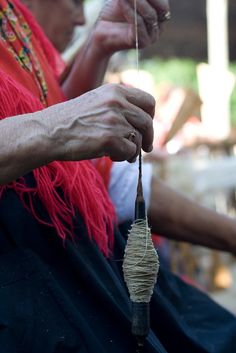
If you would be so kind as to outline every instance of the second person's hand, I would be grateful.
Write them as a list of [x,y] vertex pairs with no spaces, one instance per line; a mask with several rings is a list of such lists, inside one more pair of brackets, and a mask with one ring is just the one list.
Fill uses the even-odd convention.
[[[135,17],[134,0],[108,0],[102,10],[94,30],[94,44],[97,45],[98,50],[109,55],[119,50],[129,49],[135,47],[135,33],[134,22]],[[137,18],[139,46],[141,48],[145,47],[157,41],[163,26],[163,22],[169,19],[170,14],[169,9],[169,4],[168,0],[137,0]]]

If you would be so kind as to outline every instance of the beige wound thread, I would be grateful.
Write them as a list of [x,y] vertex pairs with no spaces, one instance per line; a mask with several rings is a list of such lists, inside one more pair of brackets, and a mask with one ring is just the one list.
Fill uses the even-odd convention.
[[158,256],[152,242],[150,228],[148,227],[147,220],[136,220],[132,225],[129,235],[125,251],[123,267],[124,277],[127,286],[129,290],[131,300],[134,302],[149,302],[151,298],[156,281],[159,268]]

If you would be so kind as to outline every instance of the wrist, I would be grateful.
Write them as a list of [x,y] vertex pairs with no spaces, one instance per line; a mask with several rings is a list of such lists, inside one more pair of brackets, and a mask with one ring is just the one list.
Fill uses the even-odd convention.
[[47,152],[48,163],[57,160],[63,160],[64,147],[65,141],[65,121],[63,111],[65,110],[63,109],[64,103],[58,104],[45,109],[41,112],[42,114],[40,118],[40,124],[42,129],[43,143],[44,148]]

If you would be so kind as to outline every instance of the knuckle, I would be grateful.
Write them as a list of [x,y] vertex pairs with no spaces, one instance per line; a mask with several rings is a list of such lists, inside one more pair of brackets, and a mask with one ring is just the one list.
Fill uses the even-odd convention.
[[152,119],[148,116],[147,115],[143,123],[143,132],[145,133],[152,130],[153,126],[152,121]]
[[113,105],[113,107],[110,107],[110,108],[106,115],[106,122],[109,126],[113,126],[117,125],[119,120],[119,116],[118,114],[117,107],[116,109]]
[[112,86],[107,89],[109,89],[106,100],[106,105],[110,108],[120,108],[123,106],[122,101],[122,99],[120,91],[120,87],[117,86],[119,85],[113,84]]
[[105,155],[109,155],[109,151],[113,146],[115,138],[111,134],[107,133],[104,133],[100,142],[101,143],[101,147],[105,153]]
[[146,23],[147,23],[151,25],[156,22],[157,22],[157,14],[156,16],[155,12],[149,12],[144,15],[144,16]]
[[125,160],[130,159],[134,155],[136,148],[133,143],[132,145],[130,144],[129,146],[128,144],[123,142],[119,144],[119,155],[121,159]]
[[127,143],[126,139],[124,139],[117,137],[113,137],[110,141],[108,138],[108,142],[105,147],[105,154],[110,156],[111,159],[116,161],[120,161],[127,160],[131,158],[133,158],[134,155],[136,150],[136,146],[132,143],[128,144]]
[[120,91],[120,87],[123,85],[116,83],[109,83],[103,86],[106,86],[109,92],[116,92],[116,93]]
[[156,103],[156,102],[155,98],[151,95],[149,95],[150,105],[154,110]]
[[111,95],[107,100],[107,107],[112,111],[117,112],[121,107],[122,109],[122,102],[116,97]]
[[153,116],[154,116],[155,110],[156,102],[155,98],[151,95],[147,93],[146,98],[147,105],[148,109],[148,112]]
[[101,89],[107,90],[105,89],[108,89],[109,90],[114,88],[116,85],[117,84],[111,83],[107,83],[103,85],[102,84]]

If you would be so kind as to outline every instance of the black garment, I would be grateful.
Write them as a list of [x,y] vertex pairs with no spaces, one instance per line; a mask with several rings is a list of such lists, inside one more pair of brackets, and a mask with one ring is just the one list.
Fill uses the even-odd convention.
[[[76,238],[74,242],[68,240],[63,244],[51,228],[39,224],[23,207],[14,191],[8,191],[0,201],[0,353],[134,353],[134,341],[130,331],[130,319],[131,315],[129,298],[123,281],[121,269],[125,240],[118,232],[116,235],[115,252],[112,259],[106,260],[94,244],[88,239],[82,220],[78,218],[76,226]],[[236,353],[236,321],[235,317],[209,299],[206,295],[186,284],[171,273],[161,269],[151,304],[151,330],[146,343],[145,353]],[[43,208],[37,210],[46,217]]]

